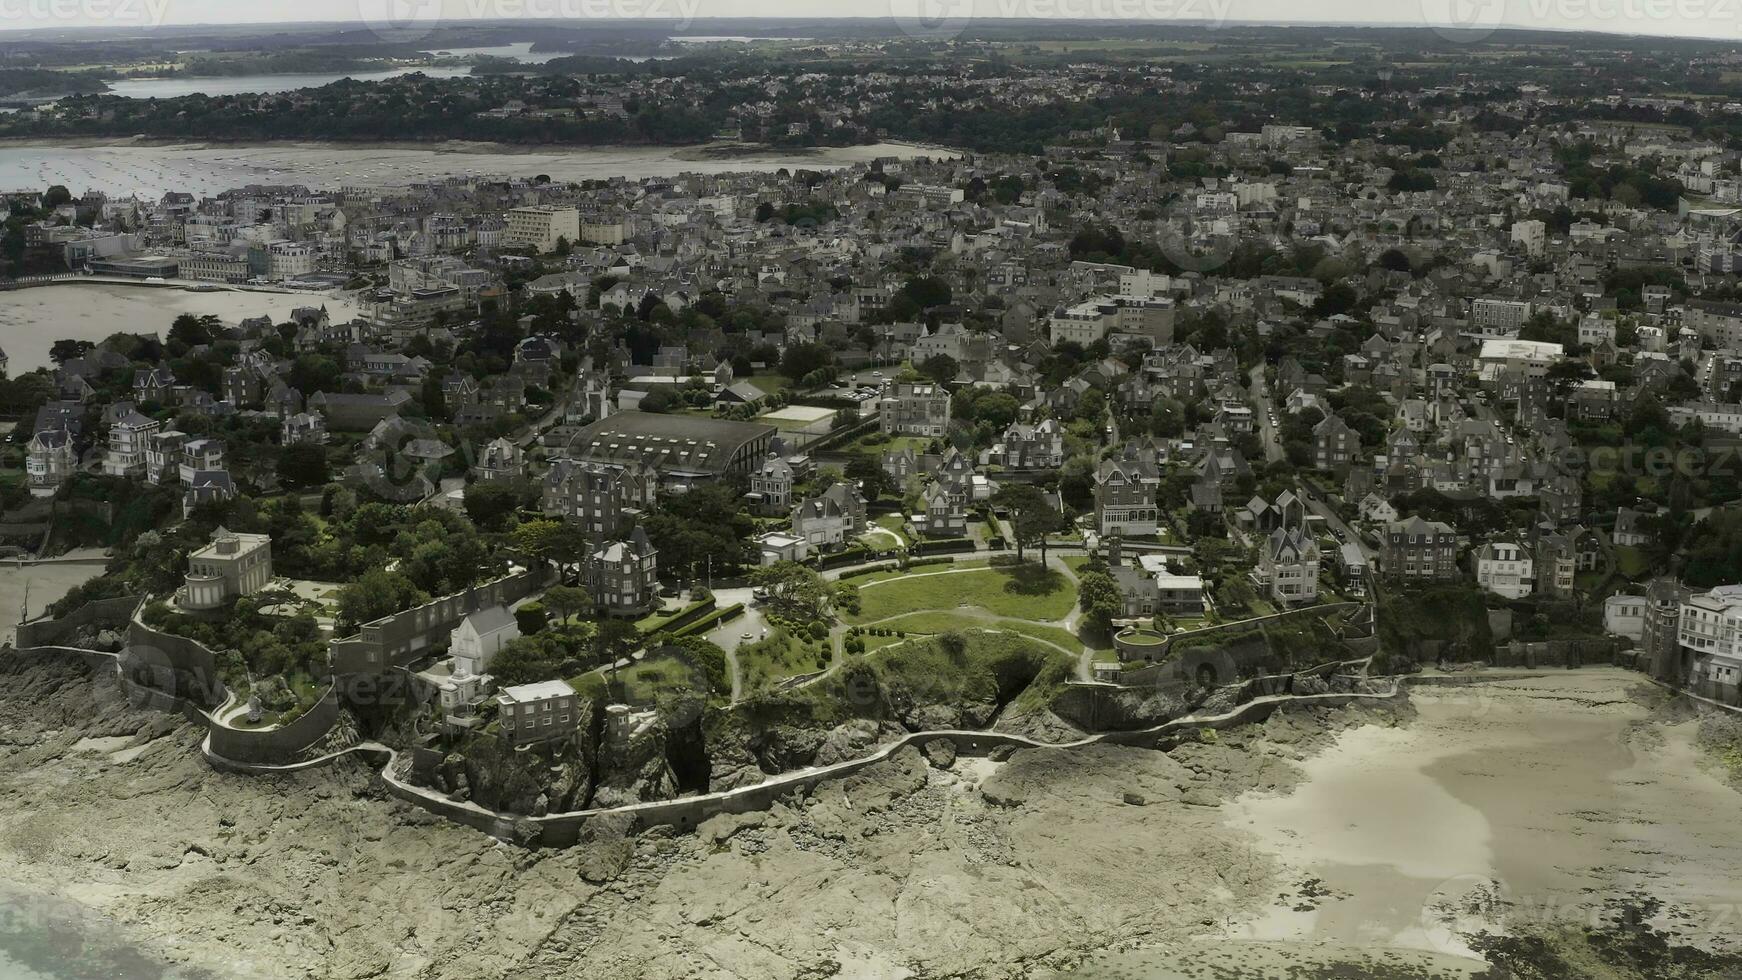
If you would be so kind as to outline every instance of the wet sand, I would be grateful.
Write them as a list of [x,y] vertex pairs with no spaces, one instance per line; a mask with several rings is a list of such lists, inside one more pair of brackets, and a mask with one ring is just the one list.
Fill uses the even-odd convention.
[[243,290],[200,292],[157,286],[75,282],[0,292],[0,345],[9,357],[9,371],[15,376],[42,367],[52,367],[48,352],[57,339],[73,339],[100,342],[118,331],[166,336],[174,319],[183,312],[214,315],[231,325],[252,316],[269,315],[280,321],[300,306],[326,306],[334,320],[348,320],[357,313],[353,302],[321,293]]
[[362,142],[336,144],[311,142],[219,143],[97,138],[69,138],[61,140],[0,140],[0,187],[67,185],[76,194],[91,188],[116,196],[137,194],[154,199],[171,190],[210,195],[254,183],[302,184],[319,189],[390,186],[464,175],[548,175],[558,181],[676,176],[680,174],[772,171],[782,168],[834,169],[881,157],[954,156],[954,151],[895,142],[855,146],[742,151],[731,143],[680,147],[517,145],[452,141],[432,143]]
[[[0,562],[0,644],[12,642],[22,612],[26,618],[35,618],[46,612],[48,606],[61,598],[74,587],[102,574],[105,565],[98,563],[52,563],[22,566],[9,562]],[[101,549],[80,549],[75,555],[103,555]],[[28,597],[28,612],[24,608]]]
[[1287,795],[1246,794],[1226,807],[1225,825],[1246,830],[1302,884],[1255,920],[1230,930],[1228,938],[1393,947],[1472,957],[1465,938],[1473,932],[1593,921],[1606,900],[1636,892],[1662,899],[1692,942],[1725,949],[1735,930],[1725,911],[1742,907],[1742,850],[1733,833],[1742,796],[1705,771],[1692,741],[1696,723],[1656,724],[1635,694],[1644,682],[1628,671],[1593,669],[1452,688],[1418,687],[1411,692],[1419,717],[1404,728],[1367,727],[1344,732],[1330,749],[1302,763],[1306,780]]

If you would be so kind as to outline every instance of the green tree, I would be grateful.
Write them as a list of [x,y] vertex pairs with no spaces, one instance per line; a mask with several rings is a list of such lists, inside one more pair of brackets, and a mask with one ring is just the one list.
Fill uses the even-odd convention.
[[281,481],[287,486],[295,488],[319,487],[328,483],[331,477],[326,448],[319,445],[300,443],[282,447],[278,456],[277,473]]
[[1085,572],[1079,576],[1079,604],[1084,614],[1084,623],[1093,631],[1103,636],[1111,635],[1113,623],[1123,612],[1123,600],[1121,591],[1112,577],[1104,572]]
[[358,626],[428,602],[430,595],[423,591],[405,574],[380,568],[373,568],[365,572],[356,580],[341,589],[337,600],[339,632],[346,633]]
[[545,593],[542,600],[546,606],[555,612],[559,621],[565,623],[575,615],[590,609],[593,605],[592,595],[582,588],[558,584],[551,587]]
[[791,561],[783,561],[770,566],[757,567],[750,571],[750,582],[766,596],[764,600],[777,617],[799,623],[820,622],[828,617],[830,605],[830,592],[825,582],[815,570]]

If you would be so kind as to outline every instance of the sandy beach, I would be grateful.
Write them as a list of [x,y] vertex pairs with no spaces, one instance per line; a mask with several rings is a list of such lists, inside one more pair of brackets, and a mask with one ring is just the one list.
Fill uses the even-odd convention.
[[1734,823],[1742,797],[1708,771],[1693,743],[1697,721],[1652,725],[1646,702],[1657,694],[1639,677],[1611,669],[1588,669],[1460,687],[1418,687],[1411,690],[1418,717],[1400,728],[1367,727],[1343,732],[1328,750],[1302,763],[1303,782],[1289,794],[1248,793],[1226,808],[1226,825],[1248,831],[1299,878],[1321,881],[1323,900],[1278,903],[1228,936],[1256,940],[1393,946],[1445,955],[1471,956],[1467,934],[1593,921],[1611,897],[1639,893],[1663,900],[1685,939],[1706,948],[1726,949],[1736,933],[1715,911],[1742,907],[1742,849],[1735,846]]

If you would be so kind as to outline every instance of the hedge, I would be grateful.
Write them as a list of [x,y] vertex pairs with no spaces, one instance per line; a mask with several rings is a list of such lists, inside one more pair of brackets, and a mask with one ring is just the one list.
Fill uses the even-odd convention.
[[685,636],[702,634],[723,623],[727,622],[743,613],[745,608],[742,603],[737,603],[730,606],[716,610],[704,617],[676,631],[674,635]]

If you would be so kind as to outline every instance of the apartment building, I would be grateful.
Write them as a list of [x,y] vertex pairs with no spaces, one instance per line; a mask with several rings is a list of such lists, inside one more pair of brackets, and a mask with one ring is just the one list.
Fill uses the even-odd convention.
[[1381,572],[1388,579],[1407,582],[1449,581],[1458,577],[1457,558],[1457,537],[1455,529],[1443,522],[1429,521],[1417,516],[1387,524],[1381,552]]
[[950,394],[942,386],[929,383],[892,383],[886,385],[878,404],[881,430],[884,434],[938,437],[945,435],[950,416]]
[[503,245],[535,248],[540,254],[556,251],[560,239],[572,244],[578,243],[581,237],[580,215],[577,208],[551,205],[534,205],[511,209],[506,214],[506,225],[502,239]]

